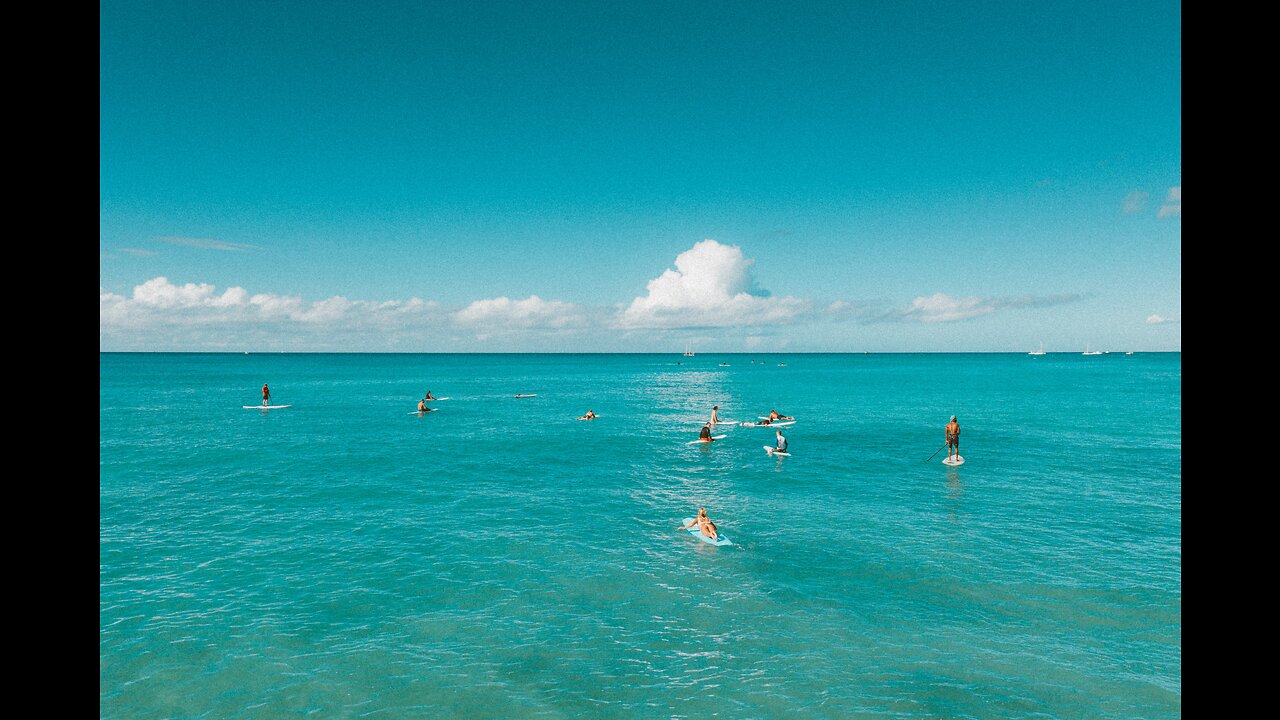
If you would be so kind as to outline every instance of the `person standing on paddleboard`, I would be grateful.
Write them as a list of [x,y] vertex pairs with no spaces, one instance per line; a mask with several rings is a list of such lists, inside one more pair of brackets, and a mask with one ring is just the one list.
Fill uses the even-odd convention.
[[960,427],[954,414],[945,428],[946,443],[948,451],[948,460],[954,456],[959,457],[958,443],[959,444]]
[[262,403],[264,406],[269,404],[270,396],[270,392],[267,384],[265,382],[262,388],[262,394],[263,398]]

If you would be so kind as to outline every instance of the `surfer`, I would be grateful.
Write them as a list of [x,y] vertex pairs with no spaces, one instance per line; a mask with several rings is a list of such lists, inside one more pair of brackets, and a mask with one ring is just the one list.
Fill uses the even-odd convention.
[[948,460],[952,459],[953,455],[958,458],[959,454],[958,446],[959,442],[960,427],[954,414],[945,428],[946,443],[948,451]]
[[428,390],[425,395],[424,400],[434,400],[437,399],[433,397],[430,390]]
[[714,440],[711,436],[711,423],[707,422],[701,430],[699,438],[700,441],[711,442]]
[[718,534],[716,525],[707,517],[706,508],[699,508],[697,517],[690,523],[677,529],[680,530],[687,530],[691,528],[696,524],[703,535],[709,537],[718,542]]
[[593,411],[589,409],[586,414],[576,419],[579,420],[590,420],[594,419],[598,417]]
[[421,413],[429,412],[430,410],[426,405],[426,400],[425,398],[419,401],[417,410]]
[[785,420],[794,420],[795,418],[791,416],[787,416],[779,414],[776,410],[771,410],[769,414],[768,421]]
[[711,416],[711,424],[719,424],[720,422],[718,415],[718,405],[713,405]]
[[270,396],[270,392],[267,384],[265,382],[262,388],[262,398],[263,396],[262,404],[265,406],[269,404]]
[[775,431],[776,433],[776,448],[774,452],[787,453],[788,442],[780,429]]

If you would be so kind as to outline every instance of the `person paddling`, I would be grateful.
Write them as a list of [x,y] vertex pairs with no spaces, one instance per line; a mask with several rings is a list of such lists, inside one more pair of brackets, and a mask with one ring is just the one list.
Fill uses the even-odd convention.
[[959,444],[960,428],[956,416],[952,415],[945,429],[946,443],[948,451],[948,460],[952,460],[953,456],[959,458]]
[[697,525],[701,533],[706,536],[717,542],[719,541],[717,527],[708,517],[705,508],[699,508],[698,515],[689,523],[677,529],[680,530],[687,530]]
[[586,414],[576,419],[579,420],[592,420],[598,417],[593,410],[589,409]]

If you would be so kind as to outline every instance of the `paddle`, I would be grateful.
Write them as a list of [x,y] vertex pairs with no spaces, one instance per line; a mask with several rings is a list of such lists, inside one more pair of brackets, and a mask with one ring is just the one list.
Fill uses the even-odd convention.
[[944,442],[944,445],[937,450],[927,459],[926,458],[926,462],[929,462],[935,456],[943,449],[948,446]]

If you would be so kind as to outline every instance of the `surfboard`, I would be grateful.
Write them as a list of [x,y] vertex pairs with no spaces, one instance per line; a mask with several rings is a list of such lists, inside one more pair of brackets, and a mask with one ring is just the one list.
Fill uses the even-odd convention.
[[723,424],[735,425],[740,421],[732,420],[722,420],[724,419],[713,422],[712,423],[713,426]]
[[518,398],[528,398],[535,397],[538,395],[536,394],[518,394],[513,397]]
[[[767,416],[756,416],[761,420],[766,420],[770,418]],[[791,422],[795,422],[794,418],[788,421]]]
[[242,406],[245,409],[259,409],[263,410],[274,409],[281,409],[291,407],[291,404],[284,405],[264,405]]
[[756,423],[745,422],[740,425],[750,427],[775,428],[782,427],[787,427],[795,424],[796,421],[789,421],[775,422],[765,425],[763,425]]
[[[725,546],[734,545],[731,541],[726,538],[723,534],[717,533],[720,539],[717,541],[703,534],[696,524],[687,530],[692,534],[708,544],[719,546]],[[684,525],[694,522],[694,518],[684,518]]]
[[764,448],[766,452],[770,455],[777,455],[779,456],[790,457],[790,454],[786,452],[781,452],[777,450],[775,446],[771,446],[765,445]]
[[593,416],[595,417],[580,417],[575,419],[577,420],[584,421],[598,419],[602,416],[598,415]]
[[438,410],[438,408],[429,408],[423,411],[417,411],[417,410],[409,412],[408,414],[413,415],[417,415],[424,414],[430,412],[434,412]]
[[[700,439],[693,441],[691,441],[687,444],[692,444],[705,443],[710,441]],[[723,439],[728,436],[723,434],[722,435],[712,436],[711,440],[718,440]]]
[[957,455],[953,458],[944,458],[942,461],[943,464],[951,466],[959,466],[965,463],[964,457]]
[[441,397],[439,398],[433,398],[427,399],[427,402],[434,402],[448,400],[452,399],[449,397]]

